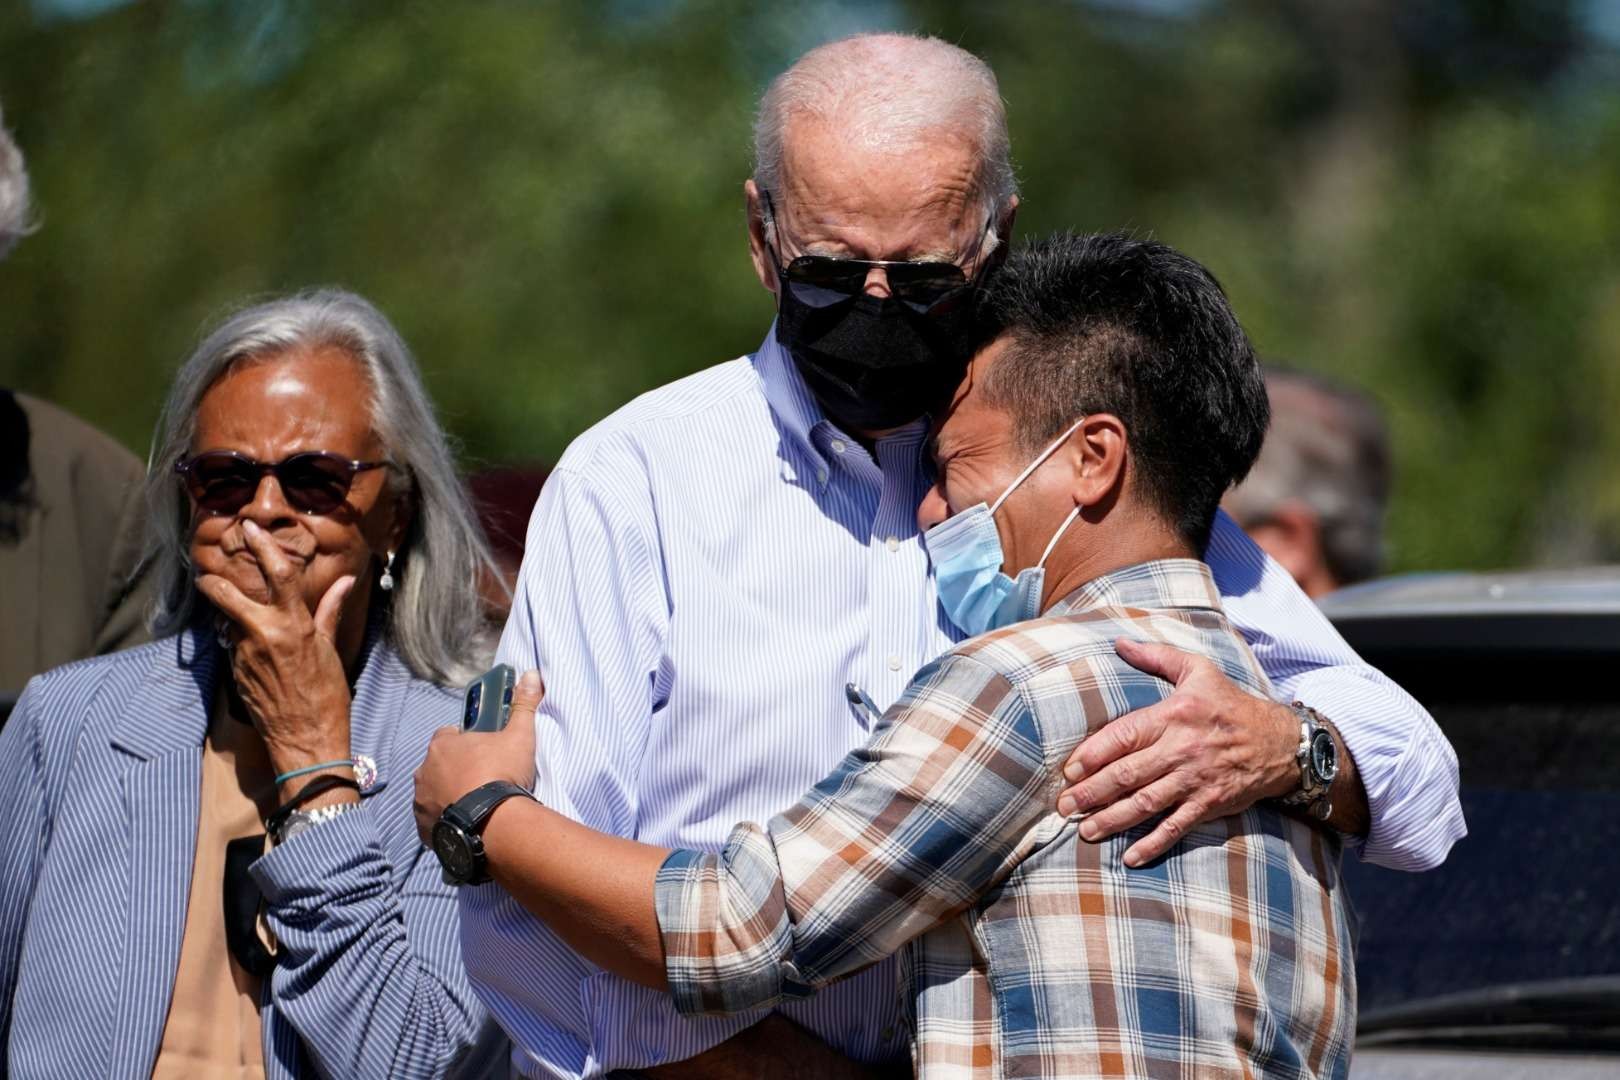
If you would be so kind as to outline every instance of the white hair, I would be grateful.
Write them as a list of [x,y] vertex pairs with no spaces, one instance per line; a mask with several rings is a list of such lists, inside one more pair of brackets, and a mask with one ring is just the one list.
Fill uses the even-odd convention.
[[148,516],[147,557],[153,561],[158,590],[151,621],[154,634],[174,633],[190,621],[196,601],[189,555],[190,507],[173,465],[190,453],[199,405],[209,388],[234,367],[301,351],[335,347],[355,359],[370,383],[372,426],[391,465],[390,482],[409,499],[414,512],[392,572],[397,584],[390,596],[387,633],[410,669],[421,678],[449,685],[467,681],[485,665],[494,642],[479,590],[481,573],[498,574],[477,518],[457,474],[449,442],[438,422],[408,347],[384,315],[364,298],[348,292],[326,288],[256,304],[230,316],[203,340],[174,377],[154,438],[146,485]]
[[836,121],[841,133],[862,145],[900,152],[944,131],[966,136],[974,145],[978,160],[974,192],[999,223],[1017,190],[1004,107],[992,69],[974,54],[934,37],[887,33],[855,35],[811,49],[770,84],[761,99],[754,127],[754,182],[765,191],[781,191],[788,122],[797,115]]
[[0,259],[8,254],[19,239],[32,231],[29,181],[23,154],[0,122]]

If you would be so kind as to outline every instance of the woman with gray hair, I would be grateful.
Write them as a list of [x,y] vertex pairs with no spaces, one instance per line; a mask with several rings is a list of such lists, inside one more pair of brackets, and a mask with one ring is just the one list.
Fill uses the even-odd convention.
[[454,896],[414,832],[410,779],[435,728],[458,715],[453,686],[483,666],[491,644],[478,586],[491,559],[406,345],[376,308],[353,294],[324,290],[257,305],[226,319],[179,370],[158,426],[147,482],[150,544],[159,584],[152,645],[55,669],[31,681],[0,743],[0,1035],[13,1076],[432,1077],[484,1067],[472,1049],[488,1028],[461,964]]

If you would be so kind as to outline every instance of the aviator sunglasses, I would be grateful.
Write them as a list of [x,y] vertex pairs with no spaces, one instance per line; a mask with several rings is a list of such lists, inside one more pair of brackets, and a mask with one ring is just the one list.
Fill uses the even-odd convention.
[[387,466],[385,461],[356,461],[329,452],[302,452],[275,463],[264,463],[230,450],[208,451],[175,463],[174,470],[182,477],[193,500],[203,509],[217,515],[232,515],[253,500],[263,475],[273,473],[287,502],[298,511],[324,516],[344,504],[357,473]]
[[[892,297],[917,310],[925,311],[970,283],[967,273],[958,263],[938,260],[899,261],[864,260],[818,255],[799,255],[782,269],[776,248],[772,247],[781,275],[798,300],[812,307],[824,307],[859,295],[864,291],[867,278],[872,269],[883,269]],[[973,249],[963,261],[971,263],[978,257],[994,224],[992,214]],[[761,191],[770,223],[778,220],[770,192]]]

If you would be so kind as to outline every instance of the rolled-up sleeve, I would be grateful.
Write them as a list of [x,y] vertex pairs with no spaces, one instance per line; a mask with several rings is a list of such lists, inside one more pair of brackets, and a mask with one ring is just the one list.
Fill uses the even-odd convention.
[[666,959],[666,974],[672,999],[682,1014],[728,1014],[807,995],[814,989],[802,979],[793,961],[793,932],[787,913],[781,867],[767,832],[750,823],[738,828],[721,854],[707,854],[689,850],[673,851],[660,870],[656,886],[657,908]]
[[1229,619],[1245,636],[1280,699],[1302,701],[1333,721],[1356,765],[1367,794],[1371,822],[1368,837],[1350,842],[1363,860],[1394,869],[1416,871],[1437,867],[1466,831],[1459,795],[1456,752],[1427,711],[1398,685],[1360,659],[1289,575],[1262,552],[1223,511],[1219,516],[1206,554]]
[[972,658],[950,655],[925,668],[886,716],[872,742],[853,751],[796,806],[767,826],[740,825],[718,855],[678,850],[667,859],[656,881],[656,903],[671,995],[682,1013],[732,1013],[802,996],[895,952],[910,940],[956,915],[1010,872],[1025,852],[1033,823],[1048,814],[1060,775],[1045,755],[1034,711],[1004,677]]
[[251,871],[265,897],[268,922],[282,952],[272,982],[273,1007],[287,1018],[323,1075],[380,1078],[444,1076],[478,1035],[486,1014],[473,995],[460,955],[454,894],[443,881],[437,860],[421,845],[408,874],[396,878],[376,811],[396,811],[400,829],[415,826],[398,801],[382,806],[365,805],[298,834],[257,861]]

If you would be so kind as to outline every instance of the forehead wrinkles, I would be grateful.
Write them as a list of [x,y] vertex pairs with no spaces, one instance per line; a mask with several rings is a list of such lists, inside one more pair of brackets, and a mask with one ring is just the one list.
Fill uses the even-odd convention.
[[866,145],[828,122],[802,115],[790,125],[785,145],[784,191],[770,194],[787,239],[808,249],[817,246],[841,249],[835,252],[876,259],[960,256],[970,247],[977,228],[974,147],[963,135],[943,129],[899,144]]

